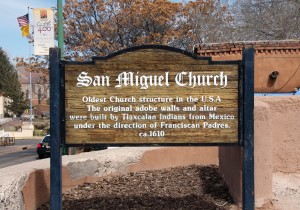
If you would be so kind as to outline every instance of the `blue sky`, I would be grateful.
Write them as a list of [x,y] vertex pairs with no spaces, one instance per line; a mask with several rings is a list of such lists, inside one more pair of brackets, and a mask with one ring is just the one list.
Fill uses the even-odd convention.
[[[12,59],[16,57],[28,57],[32,55],[33,51],[32,45],[29,51],[29,45],[27,39],[21,35],[21,31],[17,21],[17,17],[24,15],[28,13],[28,7],[33,8],[45,8],[56,7],[57,0],[0,0],[0,23],[1,27],[0,38],[0,46],[7,52],[8,56]],[[32,14],[32,9],[29,10],[30,19]]]

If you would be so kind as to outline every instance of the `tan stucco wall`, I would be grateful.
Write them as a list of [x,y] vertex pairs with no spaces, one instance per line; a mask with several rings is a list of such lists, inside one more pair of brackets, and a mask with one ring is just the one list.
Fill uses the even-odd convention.
[[270,125],[269,129],[272,136],[272,143],[273,159],[272,163],[274,172],[281,172],[285,173],[300,172],[300,96],[293,96],[271,97],[266,96],[264,97],[256,97],[256,99],[269,105],[270,109]]
[[208,165],[213,164],[218,165],[219,161],[218,156],[218,147],[164,147],[166,148],[161,148],[154,150],[146,151],[139,162],[131,166],[130,167],[130,171],[158,170],[161,169],[194,164],[199,164]]
[[[255,194],[256,206],[259,207],[271,200],[272,196],[272,172],[295,173],[300,173],[300,105],[300,96],[290,96],[272,97],[262,96],[260,97],[255,97],[254,126],[254,139],[255,171]],[[220,172],[224,177],[229,186],[230,192],[236,202],[240,205],[242,204],[242,162],[243,152],[242,148],[224,147],[219,149],[219,168]]]
[[[254,107],[254,157],[255,195],[255,205],[260,208],[262,205],[271,201],[272,199],[272,174],[273,170],[272,165],[272,138],[273,138],[271,130],[269,129],[271,124],[270,111],[271,110],[269,105],[259,100],[260,99],[256,97]],[[235,202],[236,203],[241,206],[242,204],[242,188],[243,172],[242,174],[243,166],[243,148],[235,147],[220,147],[219,150],[219,170],[229,187],[230,192]]]
[[[279,92],[292,92],[296,88],[300,88],[300,53],[277,53],[256,53],[254,58],[255,62],[254,63],[255,75],[254,84],[255,92],[262,92],[266,93]],[[211,58],[216,61],[233,60],[242,60],[242,53],[234,53],[227,55],[216,55]],[[274,71],[279,71],[278,79],[274,80],[269,79],[269,75]]]

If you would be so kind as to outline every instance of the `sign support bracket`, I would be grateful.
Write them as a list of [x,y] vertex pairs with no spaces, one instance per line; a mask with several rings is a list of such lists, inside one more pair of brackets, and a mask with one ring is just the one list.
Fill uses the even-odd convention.
[[61,113],[62,109],[61,102],[61,91],[60,84],[61,80],[60,61],[60,50],[57,48],[50,48],[50,60],[49,64],[50,68],[50,129],[51,140],[50,145],[51,145],[50,150],[51,155],[50,160],[50,209],[54,209],[58,210],[62,209],[62,167],[61,144]]

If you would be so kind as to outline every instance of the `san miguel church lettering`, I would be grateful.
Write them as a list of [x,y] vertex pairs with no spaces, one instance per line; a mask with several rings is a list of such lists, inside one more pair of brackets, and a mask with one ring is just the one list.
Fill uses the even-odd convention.
[[[118,75],[116,81],[119,83],[114,87],[119,88],[130,86],[136,86],[141,88],[139,89],[148,89],[149,87],[164,86],[170,86],[169,79],[169,72],[165,72],[164,75],[139,75],[139,72],[133,73],[135,72],[123,72]],[[224,89],[227,85],[227,75],[224,75],[224,72],[220,71],[219,75],[194,75],[193,72],[183,72],[177,73],[174,79],[176,84],[177,85],[183,87],[195,88],[197,86],[219,86]],[[87,72],[81,72],[77,78],[77,87],[100,86],[105,87],[110,86],[110,76],[103,75],[89,76]]]

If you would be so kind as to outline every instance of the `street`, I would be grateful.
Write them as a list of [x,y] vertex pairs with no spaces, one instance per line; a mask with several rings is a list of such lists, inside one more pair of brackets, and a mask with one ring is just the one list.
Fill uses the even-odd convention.
[[7,146],[3,147],[2,145],[0,148],[0,169],[6,167],[14,165],[31,161],[37,160],[38,157],[36,151],[36,144],[41,140],[32,140],[28,139],[30,140],[16,140],[15,146]]
[[30,149],[22,150],[16,152],[8,153],[0,155],[0,168],[2,168],[18,164],[31,161],[37,160],[37,155],[35,147]]

